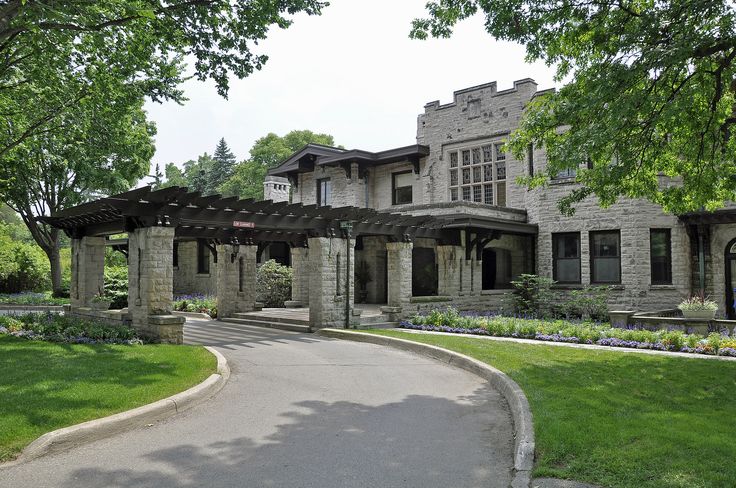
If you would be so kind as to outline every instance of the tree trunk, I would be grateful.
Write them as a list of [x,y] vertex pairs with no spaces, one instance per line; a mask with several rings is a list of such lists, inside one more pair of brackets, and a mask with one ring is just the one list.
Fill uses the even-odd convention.
[[59,233],[58,229],[52,229],[50,233],[51,235],[51,242],[49,247],[43,246],[43,248],[49,260],[50,264],[52,288],[54,296],[60,296],[62,292],[62,272],[60,258],[60,248]]

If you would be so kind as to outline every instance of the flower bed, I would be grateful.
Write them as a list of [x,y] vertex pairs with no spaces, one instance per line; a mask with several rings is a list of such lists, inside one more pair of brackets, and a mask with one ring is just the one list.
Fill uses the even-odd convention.
[[401,322],[400,327],[408,329],[466,334],[522,338],[553,342],[589,344],[614,347],[620,347],[736,357],[736,338],[729,337],[728,331],[708,335],[686,334],[680,331],[670,330],[653,331],[636,328],[614,328],[606,324],[590,322],[574,322],[562,320],[544,320],[494,315],[461,315],[455,310],[450,308],[445,311],[436,310],[424,315],[415,315],[410,320]]
[[8,294],[0,294],[0,304],[17,305],[51,305],[56,306],[70,303],[70,298],[57,298],[53,297],[51,291],[47,292],[27,292]]
[[29,313],[21,315],[6,315],[0,316],[0,335],[6,335],[33,340],[79,344],[141,344],[142,342],[133,328],[121,325],[113,325],[50,313]]
[[197,294],[193,294],[191,295],[182,295],[174,298],[173,309],[177,311],[191,312],[208,314],[213,318],[217,317],[216,297]]

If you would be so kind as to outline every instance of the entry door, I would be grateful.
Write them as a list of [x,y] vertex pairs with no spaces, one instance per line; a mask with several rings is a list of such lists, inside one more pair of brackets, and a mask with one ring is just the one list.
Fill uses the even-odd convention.
[[730,242],[725,251],[725,263],[726,310],[728,319],[736,319],[736,306],[735,302],[736,298],[736,238]]

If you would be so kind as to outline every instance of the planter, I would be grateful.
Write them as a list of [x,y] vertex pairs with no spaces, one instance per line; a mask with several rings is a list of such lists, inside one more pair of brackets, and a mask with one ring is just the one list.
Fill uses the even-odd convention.
[[112,302],[111,300],[103,300],[99,301],[95,301],[91,302],[91,307],[95,310],[108,310]]
[[713,320],[715,316],[716,310],[682,310],[682,314],[686,319],[703,320]]

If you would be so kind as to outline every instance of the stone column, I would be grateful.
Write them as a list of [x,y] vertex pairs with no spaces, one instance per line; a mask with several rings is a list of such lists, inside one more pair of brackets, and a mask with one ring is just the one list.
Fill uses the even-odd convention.
[[174,227],[147,227],[137,229],[129,233],[129,247],[128,270],[129,290],[128,295],[129,313],[133,326],[144,336],[157,341],[173,343],[181,343],[183,339],[183,324],[186,318],[171,314],[173,295],[173,249]]
[[[412,292],[412,258],[413,242],[390,242],[386,244],[387,252],[388,282],[388,306],[391,308],[406,308],[410,303]],[[390,313],[397,313],[406,312],[406,310],[398,310]]]
[[481,259],[477,259],[474,249],[470,263],[471,269],[471,287],[470,292],[474,295],[480,295],[482,288],[482,277],[483,263]]
[[446,245],[439,245],[436,247],[438,267],[438,295],[455,297],[459,295],[460,289],[460,270],[464,256],[464,252],[462,246]]
[[309,267],[309,249],[306,247],[291,247],[292,285],[291,300],[285,303],[285,307],[302,307],[309,304],[309,282],[310,278]]
[[349,286],[350,294],[347,305],[349,322],[352,326],[356,320],[353,315],[354,295],[354,252],[355,240],[350,238],[350,260],[346,259],[346,251],[347,239],[337,238],[314,237],[308,239],[308,256],[310,281],[309,288],[309,314],[310,326],[314,328],[337,327],[341,328],[345,326],[346,304],[345,289]]
[[236,245],[222,244],[217,246],[218,261],[217,265],[217,304],[218,318],[232,317],[236,313],[253,311],[256,299],[256,267],[257,245]]
[[73,308],[90,307],[92,299],[95,295],[104,292],[104,271],[105,237],[90,237],[86,236],[79,239],[72,239],[72,274],[70,294],[71,298],[71,304]]

